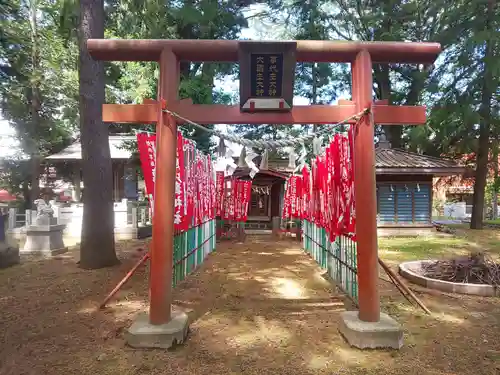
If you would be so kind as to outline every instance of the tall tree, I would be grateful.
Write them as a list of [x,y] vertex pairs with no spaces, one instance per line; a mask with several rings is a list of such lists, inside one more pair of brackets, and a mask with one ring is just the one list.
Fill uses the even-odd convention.
[[463,1],[454,2],[446,11],[443,16],[446,26],[442,34],[453,41],[443,55],[443,61],[436,70],[438,74],[434,78],[438,81],[430,89],[435,104],[430,116],[431,126],[436,125],[439,143],[451,145],[451,152],[474,155],[476,171],[473,198],[473,210],[471,220],[471,228],[478,229],[482,227],[487,179],[489,172],[489,161],[492,154],[492,138],[498,133],[499,109],[495,96],[499,95],[500,79],[500,64],[495,57],[500,49],[500,37],[497,32],[500,26],[498,16],[499,6],[497,2],[486,0],[476,0],[471,3]]
[[480,42],[480,48],[483,52],[481,61],[482,69],[479,82],[481,93],[480,97],[479,112],[480,117],[479,124],[479,138],[477,144],[476,159],[476,169],[473,200],[473,208],[471,218],[471,229],[482,229],[486,185],[488,174],[488,159],[491,148],[492,120],[492,102],[494,93],[498,88],[500,69],[495,52],[499,51],[499,42],[498,31],[499,27],[498,20],[495,25],[495,18],[498,19],[498,6],[495,0],[487,0],[486,5],[483,1],[478,2],[483,6],[476,10],[481,11],[485,5],[484,17],[478,17],[477,21],[481,23],[475,36],[477,41],[479,35],[485,40]]
[[[331,102],[336,99],[338,93],[329,86],[332,80],[333,67],[331,63],[301,63],[297,64],[296,87],[296,94],[308,98],[311,104],[322,104]],[[326,2],[323,0],[308,0],[300,2],[293,2],[289,5],[288,10],[293,15],[296,20],[295,30],[290,33],[291,39],[302,40],[329,40],[329,31],[326,22],[328,14],[324,12],[323,7]]]
[[95,269],[114,265],[118,262],[115,251],[114,232],[114,216],[112,196],[112,168],[107,127],[102,123],[102,106],[105,96],[105,83],[104,66],[102,62],[93,60],[87,49],[87,40],[93,38],[104,38],[104,0],[80,0],[80,33],[79,38],[80,60],[79,72],[80,90],[80,125],[83,168],[83,178],[85,189],[85,193],[82,230],[80,266],[87,269]]

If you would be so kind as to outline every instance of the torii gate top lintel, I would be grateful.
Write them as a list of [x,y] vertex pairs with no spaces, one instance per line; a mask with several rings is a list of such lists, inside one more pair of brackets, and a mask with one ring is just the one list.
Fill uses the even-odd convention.
[[[280,43],[275,41],[204,40],[155,40],[129,39],[125,40],[119,39],[90,39],[87,43],[88,50],[92,57],[99,60],[112,61],[159,61],[161,53],[165,48],[170,48],[180,61],[204,62],[208,61],[221,62],[233,62],[238,61],[238,47],[240,42],[269,43]],[[353,62],[360,51],[365,50],[370,54],[373,63],[416,63],[429,64],[433,63],[441,51],[440,43],[414,42],[374,42],[298,40],[294,41],[297,46],[297,62]]]

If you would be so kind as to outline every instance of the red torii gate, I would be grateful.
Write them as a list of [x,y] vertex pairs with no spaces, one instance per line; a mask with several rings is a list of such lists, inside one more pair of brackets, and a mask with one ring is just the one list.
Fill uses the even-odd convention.
[[154,328],[171,322],[171,282],[172,276],[173,230],[177,124],[183,121],[162,110],[167,109],[196,123],[207,124],[312,124],[328,124],[340,122],[367,108],[371,110],[371,115],[363,117],[359,123],[355,141],[355,185],[359,299],[359,319],[363,322],[379,322],[380,310],[378,283],[378,263],[374,143],[374,123],[385,125],[422,125],[426,122],[425,106],[390,106],[385,102],[373,102],[372,63],[409,63],[432,64],[442,49],[437,43],[319,41],[296,41],[296,58],[298,62],[347,62],[352,64],[352,101],[342,101],[337,105],[321,105],[295,106],[288,112],[264,112],[254,113],[242,112],[239,106],[213,105],[195,105],[189,100],[179,100],[179,61],[204,62],[238,62],[239,41],[231,40],[116,40],[90,39],[87,44],[89,52],[94,59],[110,61],[157,61],[160,65],[160,74],[158,88],[158,101],[147,100],[144,104],[134,105],[104,104],[103,109],[103,121],[108,122],[131,123],[157,123],[157,157],[151,261],[149,322]]

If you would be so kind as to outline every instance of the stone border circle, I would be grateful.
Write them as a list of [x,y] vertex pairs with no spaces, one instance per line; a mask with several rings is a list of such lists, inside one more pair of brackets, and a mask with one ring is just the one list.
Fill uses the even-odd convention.
[[437,261],[435,260],[423,260],[419,261],[412,261],[401,263],[399,267],[399,274],[411,282],[424,287],[449,293],[456,293],[460,294],[484,296],[486,297],[495,296],[500,297],[500,288],[491,285],[483,284],[457,283],[434,279],[426,277],[421,274],[422,264],[427,264]]

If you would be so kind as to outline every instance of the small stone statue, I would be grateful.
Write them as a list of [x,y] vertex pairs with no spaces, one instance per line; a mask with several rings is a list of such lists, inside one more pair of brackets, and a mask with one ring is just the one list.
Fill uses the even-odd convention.
[[26,227],[26,241],[21,252],[25,254],[33,254],[51,257],[57,255],[67,252],[67,248],[64,244],[63,237],[63,232],[66,226],[63,224],[52,223],[54,211],[50,204],[47,204],[45,199],[38,199],[33,202],[37,208],[37,215],[33,224]]
[[46,203],[45,200],[41,199],[36,199],[38,200],[33,201],[37,208],[37,215],[35,220],[35,224],[38,225],[50,225],[52,217],[53,217],[54,211],[51,206]]

